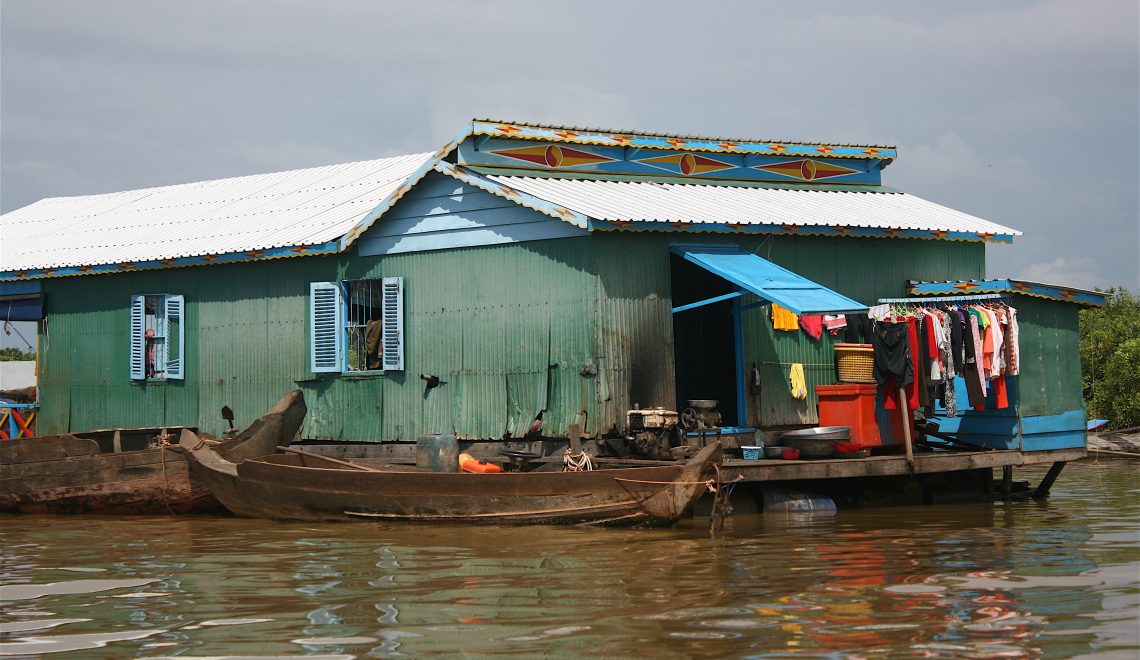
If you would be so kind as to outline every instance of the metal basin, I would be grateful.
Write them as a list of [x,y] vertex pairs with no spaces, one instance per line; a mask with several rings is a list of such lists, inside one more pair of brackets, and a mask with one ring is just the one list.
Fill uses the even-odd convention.
[[845,426],[829,426],[812,428],[789,432],[782,435],[782,441],[785,446],[800,449],[801,458],[827,458],[835,456],[836,452],[835,443],[849,441],[851,427]]

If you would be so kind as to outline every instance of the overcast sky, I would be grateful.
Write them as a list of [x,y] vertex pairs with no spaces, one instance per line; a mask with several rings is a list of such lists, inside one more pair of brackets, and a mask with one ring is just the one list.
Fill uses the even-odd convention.
[[988,247],[988,277],[1013,277],[1087,288],[1123,285],[1140,292],[1140,21],[1136,0],[897,2],[545,2],[207,1],[203,2],[3,0],[0,11],[0,209],[6,212],[46,197],[89,194],[346,162],[437,149],[474,117],[739,138],[897,145],[900,158],[883,172],[885,184],[1025,232],[1013,245]]

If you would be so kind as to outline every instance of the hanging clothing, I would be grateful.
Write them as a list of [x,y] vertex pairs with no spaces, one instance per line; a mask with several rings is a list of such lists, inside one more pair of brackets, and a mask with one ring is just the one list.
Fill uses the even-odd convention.
[[994,396],[994,409],[1007,409],[1009,405],[1006,377],[1003,375],[992,380]]
[[910,392],[914,393],[911,411],[917,406],[917,388],[914,376],[916,371],[912,354],[917,350],[917,341],[911,341],[914,321],[900,323],[878,322],[874,324],[874,331],[871,336],[871,342],[874,349],[874,373],[885,408],[894,409],[899,407],[898,390],[903,389],[910,401]]
[[792,363],[790,366],[789,379],[790,387],[793,398],[802,400],[807,398],[807,391],[805,375],[803,364],[799,363]]
[[1017,316],[1016,309],[1010,306],[1007,310],[1008,320],[1008,331],[1006,334],[1006,349],[1008,357],[1008,368],[1007,373],[1011,375],[1018,375],[1020,366],[1019,341],[1019,328],[1016,316]]
[[955,373],[963,373],[965,355],[963,337],[963,324],[962,313],[958,310],[951,310],[947,315],[948,324],[950,332],[951,351],[954,369]]
[[819,340],[822,335],[823,323],[823,317],[816,315],[805,315],[799,317],[798,324],[801,329],[813,340]]
[[841,314],[839,315],[823,315],[823,325],[830,336],[837,336],[840,330],[847,328],[847,321],[845,315]]
[[[970,332],[972,339],[975,358],[973,365],[973,371],[967,378],[968,392],[971,386],[977,389],[971,393],[970,400],[971,404],[975,410],[985,410],[985,399],[987,390],[983,364],[984,354],[979,317],[971,312],[970,317]],[[967,372],[971,372],[971,367],[968,363]]]
[[915,358],[915,369],[917,385],[917,405],[924,408],[928,407],[931,403],[930,390],[932,386],[930,378],[930,359],[929,342],[927,337],[929,322],[925,315],[921,314],[913,323],[914,327],[916,344],[912,349],[912,354]]
[[871,343],[871,339],[873,331],[870,318],[867,314],[845,314],[846,326],[844,333],[844,343],[862,344]]
[[775,303],[771,304],[771,316],[774,330],[793,331],[799,330],[798,319],[797,315]]
[[954,383],[957,373],[953,357],[952,326],[957,324],[957,317],[952,313],[945,313],[941,327],[940,347],[943,366],[943,378],[940,388],[940,397],[947,417],[952,418],[957,416],[957,408],[956,395]]

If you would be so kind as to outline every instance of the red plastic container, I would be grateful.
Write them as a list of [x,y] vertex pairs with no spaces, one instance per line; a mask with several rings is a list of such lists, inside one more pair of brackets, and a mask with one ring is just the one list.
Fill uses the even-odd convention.
[[798,460],[800,456],[800,450],[795,448],[784,448],[782,451],[782,459],[787,460]]
[[819,402],[819,426],[851,426],[850,443],[861,448],[898,444],[903,442],[902,422],[898,410],[876,410],[876,398],[877,386],[873,384],[838,384],[834,385],[817,385],[815,389]]

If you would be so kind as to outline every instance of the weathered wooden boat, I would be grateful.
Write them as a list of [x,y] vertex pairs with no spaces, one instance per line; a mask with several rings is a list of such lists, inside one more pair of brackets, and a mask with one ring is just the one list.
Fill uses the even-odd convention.
[[[181,427],[117,429],[0,441],[0,511],[31,513],[94,513],[127,514],[207,512],[223,510],[206,485],[191,478],[185,454],[173,448],[178,433],[188,429]],[[296,390],[284,396],[269,412],[233,438],[217,441],[202,437],[203,444],[209,444],[218,455],[235,462],[272,452],[277,445],[287,444],[296,433],[307,411],[301,390]]]
[[266,456],[236,463],[200,443],[194,431],[183,430],[179,445],[191,458],[191,470],[232,513],[242,516],[283,520],[346,521],[488,522],[509,524],[574,523],[622,525],[657,525],[675,523],[708,488],[707,475],[722,454],[718,444],[706,447],[685,463],[672,462],[655,465],[579,471],[514,471],[486,474],[418,471],[414,466],[350,462],[301,451]]

